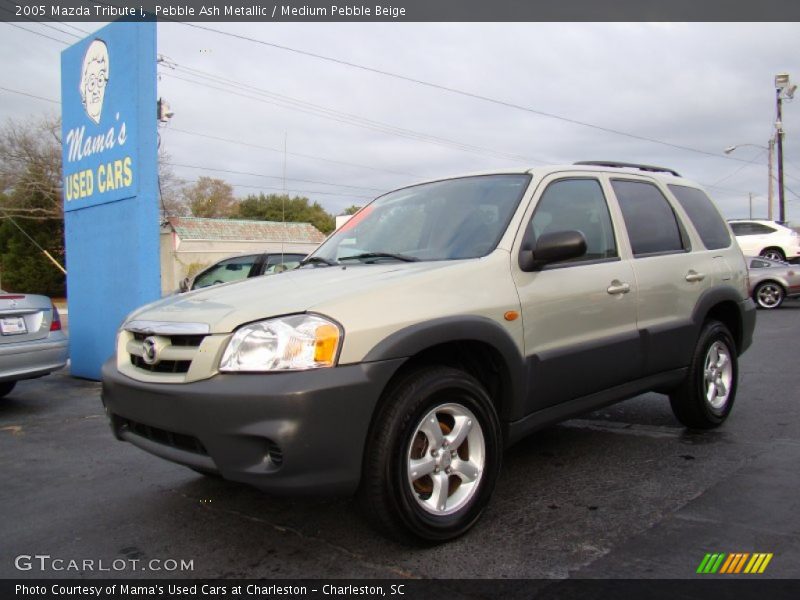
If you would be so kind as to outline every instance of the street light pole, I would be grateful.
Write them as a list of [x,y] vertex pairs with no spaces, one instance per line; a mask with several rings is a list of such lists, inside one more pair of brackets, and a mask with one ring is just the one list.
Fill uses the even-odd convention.
[[778,184],[779,206],[779,221],[783,223],[785,219],[784,177],[783,172],[783,145],[782,110],[782,88],[777,88],[777,119],[776,126],[777,148],[778,170]]
[[774,179],[773,174],[774,164],[774,158],[775,138],[771,136],[766,147],[755,144],[746,143],[727,147],[724,151],[726,155],[731,153],[740,147],[749,146],[759,148],[768,152],[768,220],[773,220],[774,188]]
[[773,169],[775,138],[771,137],[768,143],[768,220],[773,221],[773,204],[774,192]]

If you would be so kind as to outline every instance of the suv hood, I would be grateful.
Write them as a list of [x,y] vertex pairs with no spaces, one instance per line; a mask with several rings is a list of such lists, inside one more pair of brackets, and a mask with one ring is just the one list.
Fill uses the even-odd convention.
[[168,297],[145,306],[131,313],[126,321],[136,319],[170,322],[208,323],[211,333],[229,333],[242,324],[276,316],[313,311],[317,307],[334,302],[344,297],[362,295],[391,281],[418,277],[433,271],[452,268],[466,261],[434,261],[414,263],[354,264],[345,266],[307,267],[275,275],[263,276]]

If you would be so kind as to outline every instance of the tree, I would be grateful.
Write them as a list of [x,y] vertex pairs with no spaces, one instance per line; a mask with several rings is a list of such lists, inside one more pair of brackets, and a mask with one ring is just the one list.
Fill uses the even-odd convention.
[[235,216],[242,219],[261,220],[280,222],[309,222],[326,235],[335,229],[335,219],[317,202],[310,204],[308,198],[297,196],[291,198],[287,195],[272,194],[266,195],[262,193],[257,196],[251,194],[239,202]]
[[170,162],[171,156],[164,150],[159,148],[158,165],[159,189],[161,201],[161,206],[162,218],[173,216],[188,216],[191,209],[187,206],[183,192],[184,181],[177,177],[172,168]]
[[195,183],[183,188],[182,195],[193,216],[208,218],[222,218],[230,216],[234,213],[236,201],[233,195],[233,187],[223,180],[202,176]]
[[43,253],[37,244],[46,250],[60,263],[64,264],[64,251],[60,123],[56,117],[46,117],[32,122],[9,120],[0,130],[0,262],[4,289],[22,292],[61,296],[65,293],[65,276]]
[[351,205],[342,212],[341,215],[353,215],[360,210],[363,207],[355,205]]

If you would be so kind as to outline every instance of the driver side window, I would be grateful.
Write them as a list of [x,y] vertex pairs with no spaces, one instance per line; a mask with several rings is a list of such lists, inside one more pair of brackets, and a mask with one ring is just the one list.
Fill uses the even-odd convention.
[[613,228],[606,200],[598,180],[586,178],[560,180],[549,184],[538,203],[529,226],[533,246],[541,234],[569,230],[578,230],[585,236],[587,247],[586,254],[567,262],[584,262],[618,257]]

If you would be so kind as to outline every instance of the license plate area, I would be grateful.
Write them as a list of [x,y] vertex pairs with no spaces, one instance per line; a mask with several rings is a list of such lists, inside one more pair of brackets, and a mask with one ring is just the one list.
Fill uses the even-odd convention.
[[0,319],[0,333],[5,336],[10,335],[21,335],[27,333],[27,328],[23,317],[4,317]]

